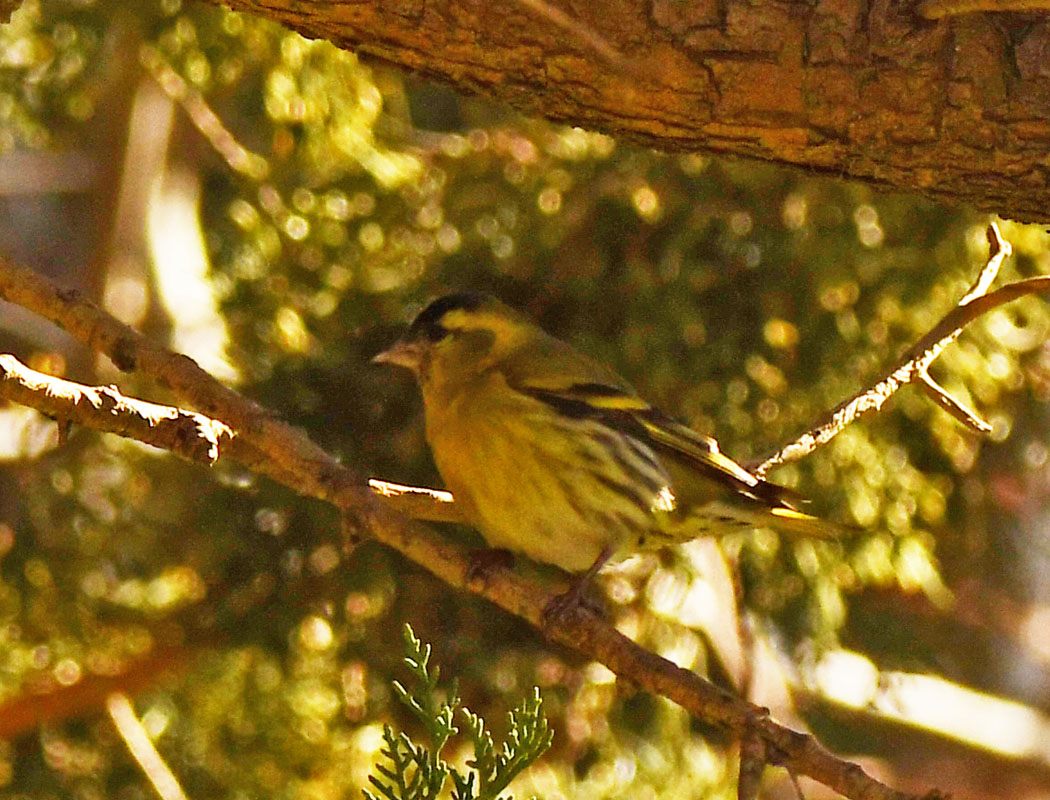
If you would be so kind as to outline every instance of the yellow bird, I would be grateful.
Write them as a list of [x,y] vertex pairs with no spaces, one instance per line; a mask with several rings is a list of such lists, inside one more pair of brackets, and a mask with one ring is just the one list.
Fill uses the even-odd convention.
[[623,377],[545,332],[524,315],[486,294],[458,293],[435,300],[418,315],[403,338],[373,360],[411,369],[422,389],[426,435],[440,473],[466,518],[491,545],[583,575],[579,588],[609,560],[642,548],[665,545],[734,529],[768,527],[795,534],[822,537],[840,534],[844,528],[795,509],[787,490],[754,475],[721,452],[716,441],[674,421],[639,397]]

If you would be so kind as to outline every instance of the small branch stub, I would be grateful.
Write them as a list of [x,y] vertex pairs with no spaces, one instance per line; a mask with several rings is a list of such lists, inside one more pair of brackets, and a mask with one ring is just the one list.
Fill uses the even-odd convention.
[[765,767],[768,760],[765,743],[756,728],[748,727],[742,735],[739,747],[739,766],[737,796],[738,800],[757,800]]

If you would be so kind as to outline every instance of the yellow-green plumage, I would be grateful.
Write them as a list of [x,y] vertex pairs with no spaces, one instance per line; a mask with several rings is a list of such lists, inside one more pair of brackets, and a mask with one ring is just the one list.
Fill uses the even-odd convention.
[[492,547],[504,548],[576,573],[638,548],[689,539],[734,528],[768,526],[796,534],[824,536],[840,533],[839,527],[793,509],[782,488],[754,476],[720,452],[715,442],[667,418],[642,400],[620,376],[543,331],[524,316],[492,298],[470,294],[441,297],[421,313],[404,339],[377,359],[413,369],[423,392],[427,437],[441,475],[470,520]]

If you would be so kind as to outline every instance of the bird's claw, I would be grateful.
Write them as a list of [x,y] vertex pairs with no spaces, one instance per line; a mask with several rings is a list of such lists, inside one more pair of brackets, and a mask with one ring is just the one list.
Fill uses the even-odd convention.
[[550,599],[544,608],[541,618],[541,624],[544,629],[555,627],[577,611],[584,611],[599,617],[604,616],[604,610],[601,605],[590,598],[585,594],[585,590],[589,584],[588,580],[576,579],[566,592],[556,595]]

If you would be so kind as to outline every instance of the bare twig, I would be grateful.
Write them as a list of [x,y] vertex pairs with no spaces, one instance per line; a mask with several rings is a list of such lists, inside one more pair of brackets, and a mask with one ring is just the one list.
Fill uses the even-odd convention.
[[922,371],[917,376],[920,381],[920,386],[928,397],[963,424],[983,434],[991,433],[992,426],[984,420],[974,411],[955,398],[926,371]]
[[176,777],[155,747],[146,730],[137,716],[127,694],[115,693],[106,698],[106,706],[115,727],[133,757],[140,767],[161,800],[188,800]]
[[[396,511],[351,470],[339,464],[298,430],[282,422],[256,404],[218,383],[190,359],[157,346],[76,294],[62,292],[44,278],[0,259],[0,297],[20,304],[57,323],[85,345],[110,357],[124,371],[138,370],[172,388],[186,402],[228,425],[237,435],[223,452],[236,458],[255,472],[272,478],[305,495],[328,501],[378,540],[399,551],[451,585],[474,592],[540,628],[552,588],[512,571],[501,571],[485,582],[469,582],[472,560],[467,548],[442,538]],[[700,719],[726,727],[739,737],[749,730],[763,741],[766,751],[777,753],[778,763],[857,800],[915,800],[916,796],[896,791],[868,775],[861,768],[828,752],[813,737],[779,726],[761,709],[632,642],[608,623],[582,607],[566,613],[543,630],[553,640],[603,664],[642,689],[669,698]],[[439,507],[450,505],[429,492],[402,491],[398,494]],[[941,796],[933,791],[926,800]]]
[[872,386],[839,405],[820,422],[794,441],[768,457],[754,469],[761,476],[778,465],[798,460],[829,441],[862,414],[879,409],[902,386],[917,379],[921,381],[924,389],[939,405],[965,424],[980,432],[989,432],[990,426],[948,393],[928,375],[929,368],[948,345],[955,341],[969,323],[991,310],[1021,297],[1050,291],[1050,277],[1039,277],[1018,281],[988,293],[1001,265],[1011,251],[1010,244],[1003,240],[997,226],[993,222],[988,229],[990,256],[974,283],[954,309],[941,319],[934,328],[911,347],[894,367]]
[[70,422],[128,437],[171,451],[188,459],[211,464],[219,458],[220,444],[232,438],[232,431],[222,423],[203,415],[128,397],[122,394],[114,387],[90,387],[37,372],[24,365],[10,354],[0,354],[0,396],[34,408],[58,420],[60,443],[65,439]]
[[[220,383],[187,356],[174,353],[156,344],[102,310],[75,290],[62,290],[36,272],[16,265],[0,257],[0,297],[31,310],[60,327],[91,350],[108,356],[119,369],[125,372],[139,371],[173,390],[183,400],[208,417],[221,420],[252,444],[259,443],[257,463],[244,463],[283,483],[281,476],[347,476],[335,459],[307,438],[303,433],[276,419],[272,413]],[[316,492],[325,491],[315,485]]]

